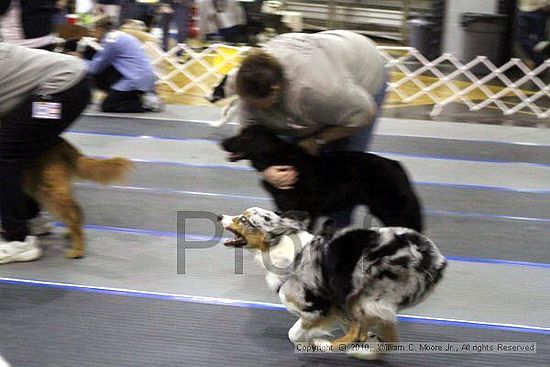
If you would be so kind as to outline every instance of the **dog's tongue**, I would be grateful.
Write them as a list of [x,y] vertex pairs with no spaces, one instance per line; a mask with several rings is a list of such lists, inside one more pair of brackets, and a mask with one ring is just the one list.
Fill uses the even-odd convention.
[[232,247],[242,247],[246,245],[246,241],[245,238],[241,237],[235,237],[235,238],[227,240],[224,243],[225,246]]

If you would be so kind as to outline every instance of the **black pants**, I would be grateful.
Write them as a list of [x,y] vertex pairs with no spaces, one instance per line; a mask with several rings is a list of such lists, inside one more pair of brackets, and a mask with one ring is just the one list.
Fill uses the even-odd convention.
[[33,95],[28,96],[26,100],[18,106],[1,117],[0,136],[0,215],[4,231],[2,235],[8,241],[22,241],[28,234],[27,221],[35,216],[39,210],[37,203],[23,192],[23,171],[26,165],[30,161],[55,144],[58,136],[70,126],[80,115],[90,101],[90,88],[88,80],[84,78],[70,89],[50,96],[50,101],[61,103],[61,119],[40,119],[32,117],[32,106],[37,97]]
[[107,112],[132,113],[146,111],[143,107],[142,98],[143,92],[139,91],[118,91],[111,88],[114,84],[120,80],[122,76],[118,70],[112,66],[111,66],[94,76],[94,86],[99,89],[107,93],[107,95],[101,105],[102,111]]
[[130,113],[145,112],[142,102],[142,98],[143,92],[139,91],[118,91],[111,89],[108,92],[106,97],[103,101],[101,107],[102,111],[107,112]]

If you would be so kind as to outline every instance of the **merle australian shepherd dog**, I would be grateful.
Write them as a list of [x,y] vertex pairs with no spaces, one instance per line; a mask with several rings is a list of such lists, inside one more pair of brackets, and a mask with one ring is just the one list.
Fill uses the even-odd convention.
[[244,128],[238,135],[225,139],[222,143],[223,150],[233,153],[230,160],[235,161],[243,159],[250,160],[253,167],[260,172],[272,165],[293,165],[299,173],[299,178],[292,189],[278,189],[263,180],[263,185],[272,196],[278,209],[282,211],[297,210],[308,212],[313,219],[355,206],[366,205],[372,214],[386,226],[396,226],[410,228],[419,232],[423,232],[423,221],[421,205],[406,172],[400,163],[374,154],[357,152],[331,152],[316,156],[308,154],[301,148],[280,138],[264,127],[255,125]]
[[[222,215],[219,219],[225,228],[234,234],[234,238],[226,241],[225,245],[231,247],[243,247],[256,253],[258,262],[265,268],[267,285],[277,293],[289,312],[300,317],[287,334],[291,342],[312,342],[325,350],[342,350],[342,346],[348,343],[369,341],[398,342],[396,312],[415,306],[427,298],[442,278],[447,262],[434,243],[425,236],[413,230],[400,227],[390,227],[336,231],[330,220],[324,223],[322,231],[315,237],[307,231],[308,223],[307,213],[294,211],[280,214],[260,208],[250,208],[236,216]],[[348,350],[351,356],[363,359],[375,359],[381,356],[377,349],[359,351]],[[337,339],[326,339],[338,330],[344,331],[344,335]]]

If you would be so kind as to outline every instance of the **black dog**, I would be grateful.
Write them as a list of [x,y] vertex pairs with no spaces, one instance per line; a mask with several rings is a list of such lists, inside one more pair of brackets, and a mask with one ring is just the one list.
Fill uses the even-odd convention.
[[229,76],[225,75],[221,82],[215,87],[214,87],[213,91],[211,95],[208,99],[211,103],[213,103],[223,99],[227,97],[225,90],[226,85],[228,77]]
[[290,165],[295,167],[299,173],[299,179],[293,189],[279,190],[263,180],[264,186],[272,196],[278,209],[283,211],[292,210],[302,210],[307,212],[314,218],[359,205],[366,205],[372,214],[378,218],[386,226],[396,226],[410,228],[420,232],[424,229],[420,202],[404,169],[399,162],[368,153],[352,152],[337,152],[325,153],[318,157],[306,153],[303,149],[283,140],[262,126],[251,126],[243,129],[239,135],[226,139],[222,143],[223,149],[233,154],[232,161],[247,159],[251,161],[253,167],[260,172],[272,165]]

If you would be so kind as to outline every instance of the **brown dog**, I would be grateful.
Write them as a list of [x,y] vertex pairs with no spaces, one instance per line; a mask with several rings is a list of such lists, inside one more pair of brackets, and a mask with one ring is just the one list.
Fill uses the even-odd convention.
[[31,162],[25,171],[24,182],[25,192],[39,203],[41,207],[63,222],[68,228],[72,246],[64,255],[68,258],[80,258],[84,256],[85,250],[84,236],[82,231],[83,219],[82,211],[73,195],[71,181],[76,177],[105,184],[123,180],[128,172],[133,166],[132,162],[125,158],[95,159],[86,157],[66,140],[60,137],[58,143]]

